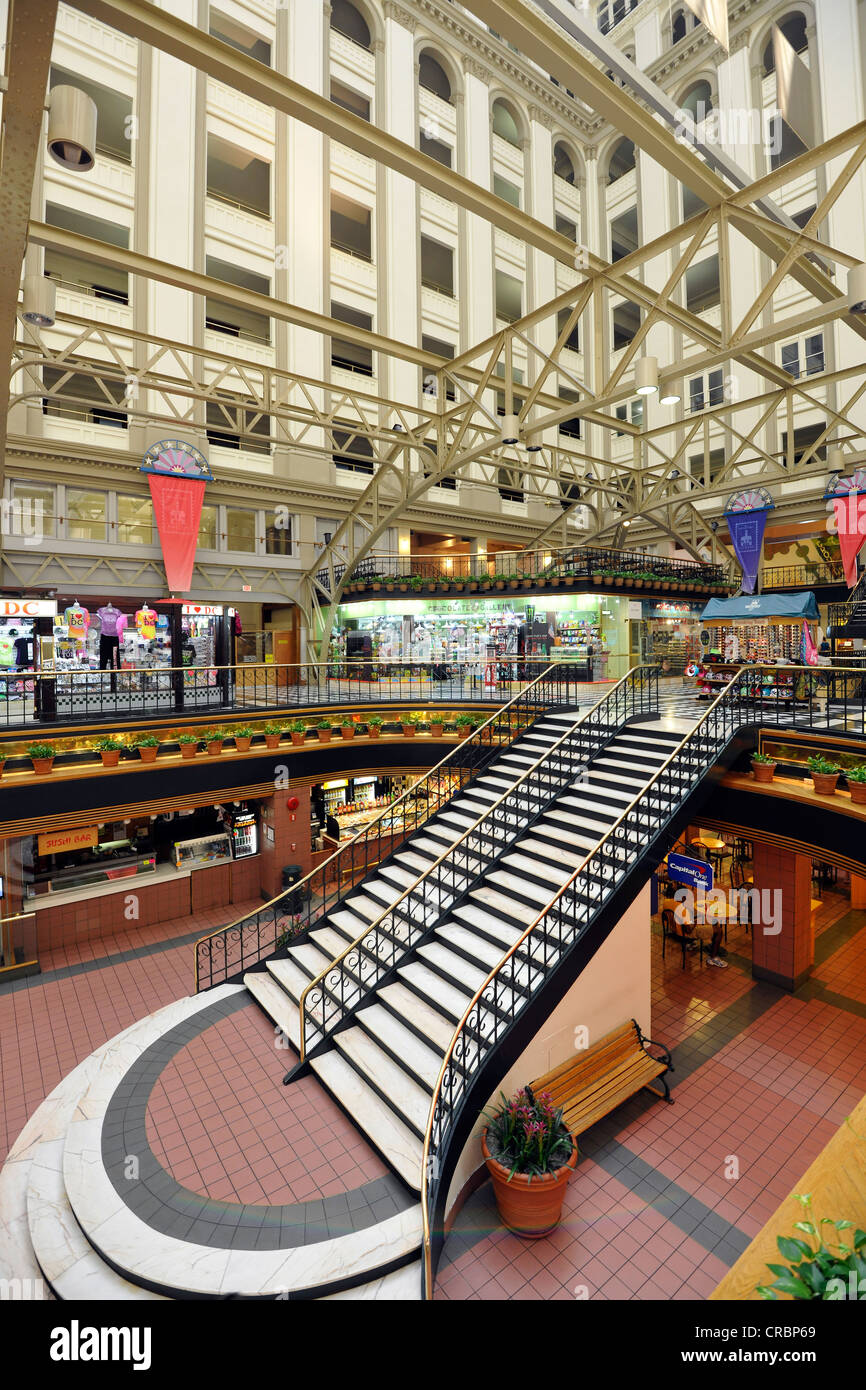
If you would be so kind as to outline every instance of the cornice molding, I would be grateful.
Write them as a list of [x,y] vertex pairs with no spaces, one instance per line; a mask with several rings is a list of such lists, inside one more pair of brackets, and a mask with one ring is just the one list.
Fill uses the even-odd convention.
[[417,16],[408,11],[393,0],[385,0],[383,8],[385,17],[398,23],[414,34],[417,27]]

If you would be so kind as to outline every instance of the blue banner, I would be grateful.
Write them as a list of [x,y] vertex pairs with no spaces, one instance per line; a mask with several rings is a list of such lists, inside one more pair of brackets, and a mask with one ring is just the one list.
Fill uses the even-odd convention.
[[725,516],[734,549],[743,572],[742,591],[751,595],[755,590],[762,551],[763,541],[768,509],[736,513],[726,513]]
[[713,867],[707,862],[672,853],[667,857],[667,876],[671,881],[685,883],[693,887],[703,887],[706,892],[712,891],[713,885]]

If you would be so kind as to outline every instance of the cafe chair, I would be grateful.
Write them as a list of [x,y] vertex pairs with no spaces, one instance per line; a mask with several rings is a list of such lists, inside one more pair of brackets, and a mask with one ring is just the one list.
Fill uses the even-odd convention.
[[[753,875],[746,875],[744,863],[734,861],[731,868],[731,886],[735,889],[750,889],[753,884]],[[752,898],[747,898],[747,908],[743,924],[748,935],[752,924]],[[727,930],[724,938],[727,940]]]
[[666,945],[668,940],[675,942],[682,948],[682,968],[685,969],[687,948],[691,941],[696,941],[699,949],[699,964],[702,965],[703,949],[703,941],[697,933],[692,937],[685,934],[682,930],[678,930],[674,912],[669,909],[664,909],[661,915],[662,929],[662,956],[664,961],[666,950]]

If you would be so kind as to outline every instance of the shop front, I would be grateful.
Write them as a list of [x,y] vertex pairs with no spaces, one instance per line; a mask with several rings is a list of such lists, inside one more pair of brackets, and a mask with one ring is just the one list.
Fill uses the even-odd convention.
[[644,600],[640,607],[640,655],[643,663],[658,663],[662,676],[682,676],[689,665],[701,659],[700,622],[703,605],[663,600]]
[[765,704],[793,705],[806,696],[805,675],[801,672],[785,673],[784,667],[800,667],[807,663],[807,653],[813,653],[817,664],[818,604],[812,592],[711,599],[701,614],[701,659],[689,664],[687,672],[694,676],[699,699],[715,699],[738,672],[751,666],[776,666],[782,668],[778,673],[765,671],[756,676],[753,692]]
[[[314,853],[321,851],[333,852],[339,845],[348,841],[384,813],[388,807],[406,792],[411,793],[391,819],[390,826],[396,833],[403,833],[403,809],[408,811],[412,825],[417,825],[419,802],[428,800],[422,774],[403,776],[378,775],[366,773],[356,777],[338,778],[310,787],[310,812],[311,842]],[[458,789],[460,780],[454,777],[454,790]],[[413,796],[412,788],[417,786],[417,791]],[[386,816],[384,826],[389,824]]]
[[407,664],[462,670],[467,680],[482,683],[486,666],[500,667],[500,677],[526,668],[529,675],[537,674],[551,661],[566,661],[584,668],[584,680],[619,679],[629,668],[628,599],[598,594],[555,595],[543,599],[504,592],[502,596],[482,599],[404,599],[357,602],[339,607],[330,655],[335,661],[368,663],[371,672]]

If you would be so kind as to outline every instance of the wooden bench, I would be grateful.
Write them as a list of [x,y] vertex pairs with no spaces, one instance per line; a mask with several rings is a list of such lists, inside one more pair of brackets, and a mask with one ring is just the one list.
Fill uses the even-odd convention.
[[[644,1038],[635,1020],[629,1022],[610,1033],[593,1046],[578,1053],[571,1059],[531,1083],[534,1093],[549,1092],[556,1107],[562,1107],[564,1121],[572,1135],[579,1135],[643,1088],[673,1104],[665,1074],[674,1070],[669,1051],[660,1044]],[[663,1057],[655,1057],[645,1049],[652,1047],[662,1047]],[[650,1082],[660,1080],[664,1090],[663,1096]]]

